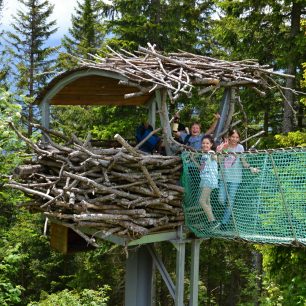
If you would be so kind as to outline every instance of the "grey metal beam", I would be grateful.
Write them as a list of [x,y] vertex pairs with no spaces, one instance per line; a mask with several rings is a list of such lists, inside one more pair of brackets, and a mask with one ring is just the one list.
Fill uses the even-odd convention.
[[151,100],[149,105],[148,118],[150,124],[153,128],[154,129],[155,129],[156,123],[156,100],[154,96],[154,99]]
[[[129,242],[128,243],[129,246],[142,244],[158,242],[174,240],[177,239],[177,231],[168,231],[170,232],[165,232],[146,235],[136,240],[133,240]],[[185,239],[187,235],[185,232],[183,235],[184,240]]]
[[191,265],[190,270],[191,268],[190,279],[190,297],[189,306],[198,306],[198,289],[199,283],[198,285],[199,279],[199,263],[200,245],[202,241],[203,240],[197,239],[193,239],[191,242]]
[[[105,233],[106,232],[101,231],[97,231],[96,229],[88,227],[82,227],[81,230],[85,233],[98,239],[109,241],[116,244],[124,246],[133,246],[151,243],[159,242],[176,240],[178,236],[177,231],[171,231],[167,232],[157,233],[146,235],[140,238],[135,240],[131,240],[114,235]],[[182,239],[186,240],[187,238],[188,233],[184,232],[181,239]],[[56,223],[58,221],[54,220],[55,224]],[[58,222],[58,223],[63,224],[63,222]]]
[[45,97],[40,105],[41,119],[41,125],[46,128],[49,128],[50,124],[50,108],[49,99]]
[[152,258],[150,254],[145,246],[141,246],[133,249],[129,248],[128,253],[128,257],[126,263],[125,293],[125,306],[151,306],[152,298],[152,283],[153,277],[152,273],[153,263]]
[[183,306],[184,304],[184,282],[185,262],[185,249],[186,243],[184,242],[177,242],[176,245],[177,249],[176,264],[176,277],[175,306]]
[[231,97],[231,88],[229,87],[230,88],[225,88],[224,91],[222,101],[220,107],[219,114],[220,112],[220,119],[217,124],[216,129],[215,127],[214,138],[215,142],[218,142],[220,137],[219,134],[223,131],[227,117],[228,114]]
[[146,246],[153,260],[154,264],[157,268],[161,275],[167,287],[170,294],[175,301],[176,291],[175,286],[171,278],[164,265],[162,261],[155,251],[155,250],[152,244],[147,244]]
[[169,120],[169,117],[167,105],[165,102],[166,97],[166,91],[157,90],[155,91],[157,106],[158,106],[158,110],[160,117],[161,125],[163,129],[163,141],[167,155],[171,155],[171,153],[172,153],[170,148],[169,139],[172,133]]

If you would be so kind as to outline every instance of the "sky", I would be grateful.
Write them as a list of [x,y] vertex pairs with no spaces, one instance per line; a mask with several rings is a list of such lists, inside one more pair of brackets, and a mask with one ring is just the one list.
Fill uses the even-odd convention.
[[[58,29],[56,33],[53,34],[50,43],[52,45],[56,45],[60,44],[60,40],[71,26],[71,14],[75,14],[75,8],[77,5],[77,0],[49,0],[50,3],[55,5],[54,8],[53,14],[50,20],[56,20]],[[9,26],[12,20],[12,15],[16,15],[17,9],[23,9],[24,5],[20,4],[18,0],[4,0],[4,6],[2,14],[1,23],[1,28],[7,30],[11,29]]]

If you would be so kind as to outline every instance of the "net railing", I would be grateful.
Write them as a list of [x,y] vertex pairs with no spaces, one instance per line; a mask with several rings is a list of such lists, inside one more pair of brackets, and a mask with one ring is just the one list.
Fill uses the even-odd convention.
[[183,166],[182,183],[185,189],[183,204],[186,224],[195,235],[200,238],[218,237],[228,239],[239,239],[259,243],[306,245],[306,148],[292,148],[252,152],[220,154],[198,153],[186,151],[182,153]]

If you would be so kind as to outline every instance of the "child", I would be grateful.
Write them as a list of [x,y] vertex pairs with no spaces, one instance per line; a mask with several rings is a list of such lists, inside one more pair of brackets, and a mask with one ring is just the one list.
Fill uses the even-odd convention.
[[201,176],[200,188],[202,189],[200,199],[200,203],[208,219],[210,228],[212,229],[217,228],[219,224],[216,220],[213,214],[211,205],[210,200],[211,193],[213,189],[218,187],[218,166],[215,153],[212,149],[214,147],[214,143],[213,138],[209,135],[205,135],[202,139],[202,151],[204,154],[202,155],[200,169],[200,178]]
[[220,169],[221,175],[219,198],[220,203],[225,207],[226,207],[221,224],[221,229],[226,229],[226,225],[229,221],[232,214],[232,211],[235,200],[235,197],[242,179],[242,167],[249,169],[253,173],[258,173],[259,169],[251,167],[244,158],[244,157],[240,155],[234,153],[244,153],[244,147],[239,143],[240,139],[240,134],[235,128],[229,132],[228,137],[225,142],[220,145],[217,149],[218,152],[224,152],[229,154],[224,156],[223,162]]

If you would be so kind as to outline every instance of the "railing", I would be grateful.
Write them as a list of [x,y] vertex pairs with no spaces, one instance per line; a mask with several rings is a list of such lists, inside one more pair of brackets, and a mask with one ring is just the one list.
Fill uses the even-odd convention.
[[[240,239],[258,243],[306,245],[306,148],[292,148],[263,151],[238,153],[231,156],[227,154],[218,154],[214,157],[210,154],[187,152],[182,153],[183,167],[182,183],[185,188],[184,203],[185,223],[197,236],[203,238],[218,237],[228,239]],[[209,197],[212,211],[210,213],[205,188],[205,181],[203,171],[205,158],[207,163],[211,160],[216,160],[218,175],[218,187],[213,189]],[[230,168],[228,160],[233,158],[236,169]],[[235,187],[230,181],[236,182],[237,190],[235,195]],[[206,182],[208,172],[209,166],[206,170]]]

